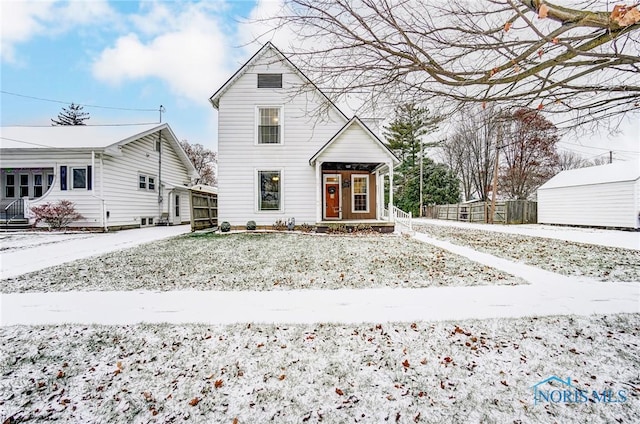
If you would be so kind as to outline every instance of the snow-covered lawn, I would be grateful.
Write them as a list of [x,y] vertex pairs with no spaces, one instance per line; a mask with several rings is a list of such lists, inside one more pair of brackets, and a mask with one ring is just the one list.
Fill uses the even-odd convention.
[[[636,422],[640,412],[640,314],[603,316],[528,318],[524,319],[341,325],[337,324],[291,325],[240,324],[228,326],[184,325],[85,326],[77,325],[35,327],[21,326],[0,328],[4,351],[1,360],[0,415],[3,422],[146,423],[190,422],[195,423],[323,422],[328,423],[362,422],[499,423],[545,422]],[[552,376],[571,379],[571,385],[586,392],[591,401],[572,403],[535,402],[532,386]],[[593,391],[600,393],[610,389],[618,402],[602,402],[593,398]],[[564,390],[563,386],[545,384],[547,390]]]
[[33,231],[17,232],[0,233],[0,252],[5,253],[17,250],[59,243],[63,241],[91,238],[96,234],[85,232],[55,232]]
[[62,265],[4,280],[2,287],[3,293],[36,291],[103,290],[178,290],[182,289],[213,290],[339,289],[344,288],[463,286],[498,284],[503,285],[524,284],[523,280],[413,239],[394,235],[338,236],[282,233],[241,233],[222,235],[208,233],[181,236]]
[[432,237],[471,247],[476,250],[511,260],[518,261],[560,274],[572,276],[585,276],[602,281],[621,281],[636,282],[640,281],[640,250],[635,250],[558,240],[549,238],[535,237],[454,226],[434,225],[419,223],[414,226],[414,230],[427,234]]

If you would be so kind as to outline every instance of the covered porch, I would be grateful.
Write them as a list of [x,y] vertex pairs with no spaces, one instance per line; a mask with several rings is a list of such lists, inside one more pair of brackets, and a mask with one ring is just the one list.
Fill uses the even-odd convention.
[[394,225],[393,215],[385,212],[392,209],[393,201],[393,169],[400,161],[368,127],[356,117],[351,120],[319,150],[309,159],[309,164],[315,168],[316,227],[321,231],[337,225],[353,229],[369,227],[384,232],[393,231]]

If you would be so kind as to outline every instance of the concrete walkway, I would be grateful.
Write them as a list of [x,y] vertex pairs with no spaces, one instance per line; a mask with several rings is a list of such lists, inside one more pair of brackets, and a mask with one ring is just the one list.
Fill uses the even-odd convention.
[[512,286],[488,286],[409,289],[316,290],[223,292],[219,291],[125,292],[67,292],[2,294],[0,320],[2,325],[80,323],[119,324],[132,324],[140,322],[196,323],[223,324],[245,322],[288,323],[339,322],[348,323],[402,321],[401,322],[497,318],[574,314],[580,315],[640,312],[640,283],[620,283],[598,282],[585,278],[567,277],[530,266],[503,259],[417,233],[417,239],[525,279],[530,285]]
[[[118,232],[77,234],[72,235],[67,239],[50,243],[37,244],[20,249],[3,252],[0,256],[0,279],[9,278],[35,271],[89,257],[103,254],[139,245],[172,237],[191,232],[190,225],[181,225],[179,226],[170,226],[152,227],[119,231]],[[47,233],[26,233],[24,237],[41,238],[47,238]],[[65,234],[58,234],[59,237]]]

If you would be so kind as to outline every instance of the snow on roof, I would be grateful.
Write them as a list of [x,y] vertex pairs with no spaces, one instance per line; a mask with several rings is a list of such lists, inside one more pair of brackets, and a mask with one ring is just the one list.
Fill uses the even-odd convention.
[[217,187],[210,186],[202,184],[198,184],[193,186],[189,188],[189,190],[202,192],[216,194],[218,193]]
[[68,148],[85,149],[101,149],[116,144],[129,142],[160,129],[164,129],[168,124],[154,124],[113,126],[49,126],[37,127],[9,126],[0,128],[0,149],[45,149],[49,148],[60,149]]
[[628,181],[634,181],[640,178],[640,163],[637,161],[625,161],[602,165],[563,171],[559,173],[544,184],[540,186],[538,190],[550,189],[555,188],[598,184]]

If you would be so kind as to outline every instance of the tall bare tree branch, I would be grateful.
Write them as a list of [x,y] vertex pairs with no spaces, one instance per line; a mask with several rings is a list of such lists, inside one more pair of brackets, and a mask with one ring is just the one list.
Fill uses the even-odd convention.
[[359,94],[367,98],[367,106],[379,104],[421,103],[434,99],[446,99],[458,104],[473,102],[484,105],[493,102],[504,107],[527,107],[572,117],[567,126],[640,112],[640,13],[633,3],[621,8],[603,0],[567,0],[563,6],[544,0],[355,0],[285,0],[285,5],[278,17],[266,19],[275,28],[287,28],[302,38],[302,44],[294,40],[285,55],[295,56],[296,64],[332,97]]

